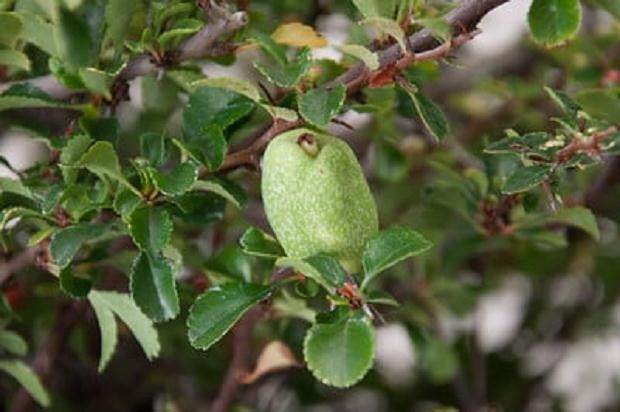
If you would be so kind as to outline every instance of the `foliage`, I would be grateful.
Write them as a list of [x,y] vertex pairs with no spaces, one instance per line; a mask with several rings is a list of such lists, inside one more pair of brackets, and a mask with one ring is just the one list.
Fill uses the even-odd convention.
[[[381,369],[371,372],[383,321],[404,323],[421,359],[421,381],[414,391],[444,406],[501,404],[506,410],[522,410],[520,400],[536,380],[511,376],[485,393],[445,395],[447,381],[457,386],[480,351],[473,331],[454,337],[446,335],[441,319],[471,315],[486,293],[517,272],[549,288],[548,278],[573,269],[583,249],[588,253],[587,274],[604,291],[592,307],[611,318],[617,293],[618,236],[617,165],[620,152],[620,93],[618,9],[614,1],[595,0],[585,8],[578,0],[533,0],[527,18],[531,36],[518,48],[527,67],[493,77],[482,74],[453,91],[440,62],[449,62],[459,46],[473,39],[478,20],[501,2],[485,1],[463,13],[471,2],[350,0],[308,2],[155,0],[0,0],[0,80],[0,133],[17,131],[41,143],[47,154],[26,170],[15,170],[12,158],[0,158],[11,177],[0,177],[0,269],[0,390],[18,387],[3,378],[12,376],[38,404],[60,410],[78,406],[52,379],[67,372],[56,356],[72,356],[107,379],[125,368],[159,372],[158,378],[141,382],[146,375],[126,375],[174,410],[183,391],[173,375],[189,372],[203,399],[186,401],[197,410],[219,390],[238,390],[244,372],[256,380],[282,368],[261,354],[260,372],[250,373],[249,353],[278,341],[278,365],[295,366],[301,356],[310,374],[292,383],[300,402],[313,402],[328,395],[308,377],[337,388],[363,384],[388,394],[391,410],[411,409],[411,392],[395,389],[381,379]],[[591,313],[555,307],[541,291],[526,320],[532,337],[546,315],[567,323],[587,315],[569,334],[578,335],[581,323],[606,323]],[[316,17],[332,13],[355,16],[342,45],[317,32]],[[609,30],[579,32],[592,6],[606,14]],[[132,358],[127,336],[133,336],[148,361],[163,358],[147,367]],[[503,374],[517,367],[512,354],[489,361]],[[243,78],[220,74],[244,59],[249,73]],[[54,355],[48,366],[28,365],[29,346],[37,351],[35,357]],[[315,141],[301,141],[307,134],[333,156],[312,161]],[[61,312],[48,309],[69,303],[75,319],[68,327]],[[317,58],[325,46],[341,53],[338,61]],[[143,394],[127,396],[126,410],[140,408]],[[44,337],[64,331],[55,350]],[[348,125],[350,112],[367,121]],[[219,75],[206,75],[217,65]]]

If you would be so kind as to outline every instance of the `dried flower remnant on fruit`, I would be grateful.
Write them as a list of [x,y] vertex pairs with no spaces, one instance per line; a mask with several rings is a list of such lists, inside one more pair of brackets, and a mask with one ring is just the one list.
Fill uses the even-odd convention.
[[317,155],[319,151],[319,147],[317,141],[313,135],[308,133],[303,133],[305,134],[300,135],[297,142],[307,154],[313,157]]

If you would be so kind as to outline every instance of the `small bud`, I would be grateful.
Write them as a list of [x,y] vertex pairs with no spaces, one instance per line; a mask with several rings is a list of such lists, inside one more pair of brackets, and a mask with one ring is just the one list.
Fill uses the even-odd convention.
[[303,133],[305,134],[300,135],[297,142],[301,147],[309,156],[314,157],[318,154],[319,150],[318,144],[314,136],[308,133]]

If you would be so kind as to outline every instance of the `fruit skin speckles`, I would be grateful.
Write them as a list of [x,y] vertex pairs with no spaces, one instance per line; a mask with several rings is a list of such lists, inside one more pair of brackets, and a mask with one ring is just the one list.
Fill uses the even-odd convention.
[[[268,146],[263,159],[262,195],[268,221],[288,256],[295,257],[306,257],[322,252],[337,257],[348,273],[357,273],[360,269],[360,261],[365,243],[378,229],[378,218],[375,202],[356,157],[348,145],[338,138],[306,129],[296,129],[278,136]],[[316,140],[318,152],[313,156],[299,144],[298,138],[304,134],[311,134]]]

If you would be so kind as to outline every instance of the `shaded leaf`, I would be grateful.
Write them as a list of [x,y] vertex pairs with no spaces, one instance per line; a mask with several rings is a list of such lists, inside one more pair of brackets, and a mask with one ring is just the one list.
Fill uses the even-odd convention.
[[441,140],[448,136],[450,129],[445,115],[437,105],[421,93],[410,86],[405,85],[403,88],[411,98],[418,115],[427,129],[436,139]]
[[124,185],[131,190],[138,196],[141,197],[141,193],[128,182],[122,173],[118,157],[111,143],[106,141],[96,141],[81,158],[77,164],[78,166],[83,167],[100,176],[106,176],[115,180]]
[[546,179],[551,167],[544,165],[535,165],[533,166],[521,167],[508,177],[502,188],[502,193],[507,194],[512,194],[526,191],[540,184]]
[[247,201],[247,195],[241,187],[232,181],[214,176],[213,176],[206,180],[198,180],[192,185],[191,190],[200,191],[206,191],[215,193],[232,203],[232,204],[238,208],[242,208]]
[[61,290],[73,298],[78,299],[85,298],[91,290],[92,282],[88,279],[75,276],[72,272],[71,267],[65,267],[60,271],[59,278],[59,282]]
[[259,229],[254,227],[250,227],[243,234],[239,242],[244,252],[249,255],[267,258],[277,258],[285,255],[284,251],[276,239],[263,232]]
[[251,263],[248,256],[244,254],[240,247],[233,245],[228,245],[211,257],[205,262],[205,268],[209,275],[218,274],[234,280],[242,280],[247,282],[251,282]]
[[88,241],[97,238],[103,234],[103,226],[95,224],[85,223],[78,224],[58,230],[52,237],[50,245],[50,251],[53,261],[61,268],[66,267],[72,260],[74,256],[83,244]]
[[278,86],[283,87],[291,87],[297,84],[306,73],[310,67],[312,62],[310,49],[304,48],[295,58],[292,62],[287,62],[280,66],[267,66],[259,62],[255,62],[255,67],[266,77],[272,82]]

